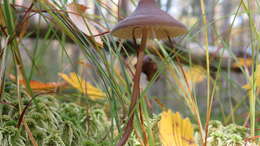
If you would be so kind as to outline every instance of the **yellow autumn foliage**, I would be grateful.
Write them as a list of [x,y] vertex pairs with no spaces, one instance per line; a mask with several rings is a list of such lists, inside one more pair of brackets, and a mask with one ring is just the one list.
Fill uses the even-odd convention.
[[[29,83],[30,88],[34,91],[37,92],[54,91],[59,88],[65,88],[67,86],[65,82],[49,82],[45,83],[40,81],[32,80],[30,80]],[[19,84],[23,86],[24,87],[26,87],[26,80],[22,79],[19,79]],[[10,74],[9,77],[12,81],[16,82],[17,79],[15,75]],[[22,78],[21,76],[20,78]]]
[[249,67],[253,64],[253,60],[250,58],[237,58],[237,61],[234,63],[232,65],[233,68],[243,67],[246,66],[244,67]]
[[158,124],[160,137],[161,142],[163,146],[197,146],[197,143],[196,145],[193,137],[194,133],[192,125],[189,119],[187,118],[183,119],[180,114],[179,112],[174,113],[170,110],[162,112],[161,117],[161,119]]
[[172,77],[178,86],[179,90],[179,92],[183,94],[185,97],[189,97],[192,93],[191,93],[194,87],[194,85],[203,81],[206,79],[206,71],[202,66],[196,65],[195,66],[189,67],[187,67],[183,66],[183,70],[177,71],[172,67],[168,68],[171,70],[169,70]]
[[106,96],[104,92],[103,92],[99,89],[95,87],[77,75],[77,74],[73,72],[68,75],[61,73],[59,73],[60,78],[61,77],[73,87],[82,93],[87,95],[93,100],[99,99],[103,99]]
[[205,78],[206,80],[206,72],[204,68],[198,65],[191,67],[185,72],[185,75],[188,81],[191,81],[193,83],[199,83],[203,81]]
[[189,67],[183,67],[184,70],[183,75],[181,71],[181,73],[182,75],[178,75],[178,74],[175,70],[174,68],[170,68],[170,71],[173,78],[177,83],[181,83],[182,81],[183,79],[183,81],[188,80],[186,81],[190,84],[188,85],[199,83],[205,80],[206,78],[206,71],[202,66],[196,65],[195,66]]
[[[256,66],[255,75],[255,79],[256,87],[260,87],[260,65],[258,65]],[[252,88],[251,85],[251,84],[253,80],[252,77],[253,79],[252,75],[249,80],[249,83],[248,83],[241,88],[247,89],[248,89],[248,90]]]

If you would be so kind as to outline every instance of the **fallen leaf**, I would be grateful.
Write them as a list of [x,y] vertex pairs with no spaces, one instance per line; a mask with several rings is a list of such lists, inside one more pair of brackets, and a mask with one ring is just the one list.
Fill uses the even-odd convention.
[[[255,75],[255,81],[256,87],[260,87],[260,65],[258,65],[256,66]],[[245,84],[247,85],[242,86],[242,88],[247,89],[248,89],[248,90],[252,88],[251,85],[253,84],[251,84],[253,80],[253,79],[252,75],[249,80],[249,83]]]
[[83,5],[79,4],[73,2],[73,3],[68,4],[66,8],[67,8],[69,17],[73,23],[77,28],[91,38],[92,36],[99,45],[103,45],[103,43],[101,38],[99,35],[101,31],[103,32],[107,32],[107,29],[99,24],[91,20],[86,18],[84,14],[85,14],[87,7]]
[[103,92],[99,89],[95,87],[89,83],[87,82],[76,74],[76,73],[73,72],[68,75],[61,73],[59,73],[60,78],[61,77],[73,87],[82,93],[89,96],[92,100],[101,99],[102,99],[106,96],[104,92]]
[[[66,83],[64,82],[51,82],[45,83],[38,81],[34,80],[30,80],[29,84],[32,90],[40,92],[41,91],[49,91],[54,90],[58,88],[65,87],[66,85]],[[26,85],[26,81],[22,79],[20,81],[19,79],[19,84],[23,86],[24,88]],[[12,75],[9,75],[9,78],[14,81],[16,81],[16,77]]]
[[199,83],[203,81],[206,77],[206,72],[204,68],[198,65],[194,66],[193,66],[187,69],[187,71],[185,71],[185,75],[189,83],[190,80],[192,83]]
[[249,67],[253,64],[253,60],[250,58],[237,58],[237,61],[234,63],[232,65],[233,68],[248,67]]
[[85,66],[87,68],[93,68],[93,66],[89,63],[85,62],[81,60],[77,62],[79,63],[78,64]]
[[178,112],[174,113],[170,110],[169,110],[161,113],[161,119],[158,124],[159,130],[159,136],[163,146],[198,146],[195,143],[193,136],[194,132],[192,124],[188,118],[183,119],[179,113]]

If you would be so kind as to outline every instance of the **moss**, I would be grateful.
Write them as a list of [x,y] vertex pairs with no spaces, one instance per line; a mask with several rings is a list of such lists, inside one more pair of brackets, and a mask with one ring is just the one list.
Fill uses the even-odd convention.
[[232,124],[225,126],[224,127],[220,121],[211,121],[209,125],[209,136],[207,140],[209,145],[215,146],[215,145],[219,146],[232,145],[237,146],[241,146],[245,144],[244,140],[246,136],[247,132],[247,130],[246,128],[235,124]]
[[[86,141],[98,141],[105,137],[104,135],[107,135],[109,127],[109,123],[106,118],[104,111],[94,106],[89,108],[88,111],[84,108],[76,104],[72,103],[60,103],[54,96],[48,95],[42,95],[35,98],[32,103],[27,110],[25,114],[24,119],[28,125],[34,137],[39,145],[46,146],[72,146],[79,145],[77,146],[85,145]],[[19,119],[18,100],[15,93],[16,90],[14,86],[9,85],[8,92],[4,92],[3,101],[11,104],[0,104],[0,114],[2,115],[0,118],[0,141],[1,145],[6,146],[16,146],[31,145],[29,138],[22,125],[19,130],[16,127]],[[26,94],[22,94],[22,109],[29,103],[30,99]],[[104,143],[107,140],[107,139],[104,139]],[[87,117],[91,117],[88,120]]]

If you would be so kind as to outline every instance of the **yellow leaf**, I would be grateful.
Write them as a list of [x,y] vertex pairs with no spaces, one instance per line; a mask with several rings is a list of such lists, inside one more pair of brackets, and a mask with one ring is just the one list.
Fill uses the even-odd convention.
[[186,79],[187,77],[188,82],[191,81],[193,83],[199,83],[203,81],[206,77],[206,72],[204,68],[198,65],[194,66],[193,66],[188,69],[185,73]]
[[161,115],[161,119],[158,124],[159,129],[160,139],[161,141],[163,146],[197,146],[197,144],[195,144],[193,136],[193,128],[191,123],[189,119],[188,118],[184,119],[182,119],[181,115],[177,112],[178,113],[174,113],[170,110],[166,111],[164,111]]
[[[255,81],[256,87],[260,87],[260,65],[258,65],[256,66],[255,75]],[[251,86],[252,80],[253,82],[252,75],[249,80],[249,83],[245,84],[247,85],[242,86],[242,88],[247,89],[248,89],[248,90],[252,88]]]
[[241,87],[248,90],[251,89],[251,86],[248,82],[248,84],[246,84],[243,86]]
[[233,64],[232,65],[233,68],[245,67],[249,67],[253,64],[253,60],[249,58],[238,58],[236,62]]
[[73,87],[82,93],[87,95],[93,100],[99,99],[103,99],[106,96],[104,92],[103,92],[99,89],[95,87],[89,83],[87,82],[76,74],[77,73],[71,73],[68,75],[61,73],[59,73],[60,78],[61,77]]

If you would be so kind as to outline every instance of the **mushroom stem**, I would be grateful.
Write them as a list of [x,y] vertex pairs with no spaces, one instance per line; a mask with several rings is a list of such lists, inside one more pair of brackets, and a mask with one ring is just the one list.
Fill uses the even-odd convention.
[[129,109],[130,117],[128,121],[127,125],[124,130],[124,133],[122,137],[117,145],[118,146],[123,146],[127,141],[133,129],[134,111],[138,98],[139,96],[140,98],[140,80],[141,76],[142,68],[144,57],[144,52],[146,47],[147,41],[147,39],[148,33],[146,28],[143,28],[142,35],[141,45],[139,49],[137,51],[137,61],[135,74],[133,80],[134,83],[133,88],[133,93],[131,99],[131,103]]
[[137,58],[136,71],[133,79],[134,83],[133,88],[133,94],[131,100],[130,110],[132,110],[134,107],[137,101],[137,99],[140,93],[140,81],[142,69],[144,57],[144,52],[147,42],[147,31],[144,27],[142,34],[143,32],[142,36],[141,45],[139,49],[137,51]]

